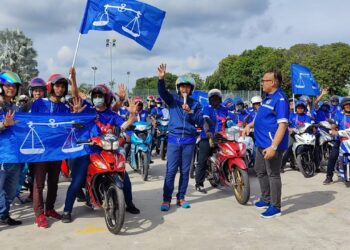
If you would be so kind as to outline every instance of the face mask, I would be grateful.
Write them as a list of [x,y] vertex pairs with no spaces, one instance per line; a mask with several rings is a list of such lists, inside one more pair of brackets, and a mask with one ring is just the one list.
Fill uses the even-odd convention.
[[324,104],[321,108],[322,111],[325,112],[329,112],[329,107],[325,105]]
[[98,107],[100,107],[104,105],[104,98],[98,98],[100,97],[96,98],[93,98],[93,104]]
[[158,104],[155,106],[160,107],[161,107],[161,104]]
[[236,105],[236,111],[239,112],[243,110],[243,105],[239,104],[240,105]]
[[230,105],[232,106],[227,107],[229,111],[234,111],[234,105]]

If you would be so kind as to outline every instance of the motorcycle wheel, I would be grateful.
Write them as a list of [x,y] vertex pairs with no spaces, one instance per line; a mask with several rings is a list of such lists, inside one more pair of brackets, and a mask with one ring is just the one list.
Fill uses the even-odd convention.
[[160,144],[160,152],[161,160],[165,160],[165,142],[163,139]]
[[124,223],[125,213],[125,202],[123,190],[119,188],[114,184],[112,184],[108,189],[106,193],[105,192],[104,203],[105,221],[108,229],[111,233],[115,234],[119,233]]
[[140,164],[141,174],[143,181],[147,181],[148,180],[149,164],[148,160],[148,156],[146,152],[141,152],[140,155]]
[[195,177],[196,164],[198,163],[198,152],[197,145],[196,145],[194,150],[193,152],[190,168],[190,178],[192,179],[196,178]]
[[232,170],[230,174],[233,192],[236,199],[240,204],[244,205],[248,202],[250,195],[250,186],[248,172],[249,171],[241,169],[235,166],[232,166]]
[[305,178],[309,178],[315,175],[315,165],[311,156],[310,155],[311,152],[307,151],[309,152],[302,152],[301,154],[297,155],[296,162],[296,164],[300,171],[303,175]]
[[216,167],[211,166],[209,162],[207,166],[208,170],[207,179],[211,185],[211,186],[215,188],[218,187],[219,183],[218,174],[215,168]]

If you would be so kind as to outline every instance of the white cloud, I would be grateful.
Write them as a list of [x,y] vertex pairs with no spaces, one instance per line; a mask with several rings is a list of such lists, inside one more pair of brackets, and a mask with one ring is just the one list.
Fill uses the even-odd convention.
[[72,49],[67,46],[62,46],[57,53],[57,58],[60,64],[68,65],[66,64],[71,63],[72,63],[73,57],[73,53],[74,53]]

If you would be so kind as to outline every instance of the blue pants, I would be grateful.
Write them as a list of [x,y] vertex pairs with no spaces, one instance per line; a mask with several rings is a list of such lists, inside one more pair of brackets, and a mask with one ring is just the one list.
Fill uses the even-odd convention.
[[189,179],[190,163],[191,165],[192,155],[196,144],[171,144],[169,143],[167,147],[167,163],[166,176],[164,181],[163,194],[163,201],[167,202],[171,202],[172,195],[174,188],[174,183],[176,174],[179,168],[180,172],[179,186],[178,188],[177,199],[184,199],[187,190]]
[[84,155],[86,156],[83,156],[71,159],[68,160],[68,165],[71,171],[71,175],[72,179],[69,187],[67,191],[65,203],[64,212],[72,212],[73,207],[76,196],[79,190],[83,187],[84,187],[84,183],[86,179],[87,171],[89,164],[89,155]]
[[[71,183],[67,191],[65,203],[64,212],[70,212],[71,214],[73,208],[74,202],[76,198],[77,193],[80,188],[84,187],[84,183],[86,179],[87,172],[89,164],[89,155],[84,156],[68,160],[68,164],[71,169],[71,176],[72,178]],[[129,176],[126,171],[124,177],[123,189],[125,200],[127,206],[133,206],[132,199],[133,201],[132,193],[132,189],[130,180]]]
[[9,214],[10,206],[12,202],[16,195],[16,189],[19,179],[19,177],[22,167],[23,164],[17,163],[13,164],[9,164],[3,163],[5,164],[0,164],[0,217],[1,219],[5,219],[9,217]]

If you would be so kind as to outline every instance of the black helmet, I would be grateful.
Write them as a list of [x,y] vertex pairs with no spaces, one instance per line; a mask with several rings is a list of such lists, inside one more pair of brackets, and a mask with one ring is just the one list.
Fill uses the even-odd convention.
[[341,108],[344,109],[344,107],[346,104],[350,104],[350,96],[346,96],[348,97],[344,97],[341,102]]

